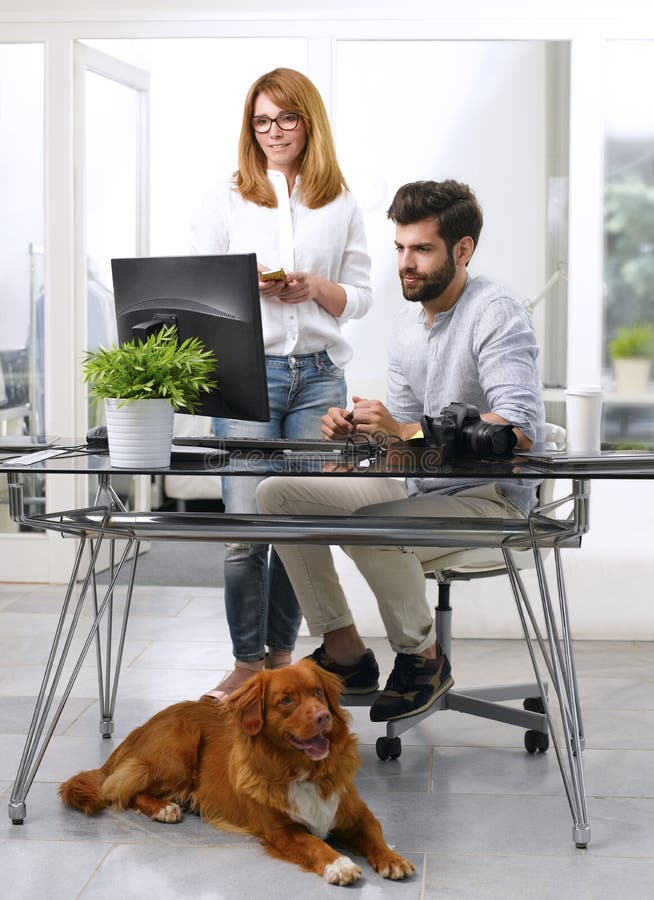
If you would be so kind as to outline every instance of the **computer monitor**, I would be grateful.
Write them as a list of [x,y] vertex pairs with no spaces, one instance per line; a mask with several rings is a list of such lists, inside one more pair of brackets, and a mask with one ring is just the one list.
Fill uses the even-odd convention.
[[118,335],[121,343],[152,333],[163,325],[176,325],[180,341],[193,337],[200,338],[207,349],[214,350],[217,362],[216,376],[219,386],[209,393],[201,395],[201,408],[196,411],[203,415],[254,421],[270,421],[256,255],[252,253],[205,256],[159,257],[111,259]]

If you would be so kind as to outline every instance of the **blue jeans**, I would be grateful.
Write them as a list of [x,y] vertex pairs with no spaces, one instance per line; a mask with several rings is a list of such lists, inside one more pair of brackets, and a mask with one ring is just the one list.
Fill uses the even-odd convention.
[[[302,617],[298,603],[281,561],[274,550],[265,544],[227,544],[224,571],[226,612],[235,658],[246,662],[264,658],[266,647],[277,650],[293,651]],[[330,406],[346,407],[347,391],[343,370],[335,367],[325,351],[318,353],[285,357],[266,357],[266,363],[271,419],[265,423],[217,418],[213,420],[213,433],[220,437],[275,437],[302,438],[321,437],[321,418]],[[223,502],[227,513],[257,513],[255,494],[257,485],[267,476],[227,477],[222,478]]]

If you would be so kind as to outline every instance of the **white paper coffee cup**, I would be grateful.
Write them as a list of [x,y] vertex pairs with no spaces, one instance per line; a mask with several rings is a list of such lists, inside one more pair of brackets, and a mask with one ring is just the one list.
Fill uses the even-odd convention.
[[571,385],[565,391],[566,413],[566,450],[572,454],[590,454],[599,453],[601,449],[602,391],[599,385]]

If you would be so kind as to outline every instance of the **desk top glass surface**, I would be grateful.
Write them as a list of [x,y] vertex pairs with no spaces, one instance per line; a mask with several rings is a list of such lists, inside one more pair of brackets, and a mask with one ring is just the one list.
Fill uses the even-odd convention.
[[429,477],[464,477],[489,479],[522,478],[563,478],[650,479],[654,477],[654,453],[605,451],[589,456],[567,456],[565,452],[537,451],[508,460],[450,459],[440,463],[438,451],[419,451],[401,444],[386,452],[347,454],[332,452],[327,441],[324,452],[267,453],[260,451],[231,451],[229,455],[209,451],[195,454],[173,453],[169,468],[112,468],[107,451],[92,450],[74,442],[60,439],[51,450],[62,452],[44,459],[41,452],[36,452],[37,462],[16,454],[1,453],[0,473],[98,474],[229,475],[297,475]]

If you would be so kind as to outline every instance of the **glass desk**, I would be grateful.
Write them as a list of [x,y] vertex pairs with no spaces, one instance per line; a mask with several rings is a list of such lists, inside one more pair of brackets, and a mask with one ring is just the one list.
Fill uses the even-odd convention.
[[[439,455],[397,444],[386,452],[376,450],[366,457],[358,454],[232,452],[229,458],[212,454],[175,455],[168,470],[112,469],[107,454],[69,451],[28,464],[12,458],[0,464],[8,479],[10,512],[14,520],[29,527],[56,531],[80,541],[9,804],[9,818],[20,825],[26,816],[26,797],[88,650],[95,643],[101,712],[100,731],[104,738],[111,737],[122,656],[141,541],[155,540],[282,543],[305,542],[351,545],[405,545],[451,547],[492,547],[501,552],[518,609],[536,679],[533,685],[519,685],[515,698],[535,695],[543,701],[540,709],[512,710],[510,719],[495,713],[492,692],[481,689],[474,698],[450,690],[422,718],[442,708],[466,711],[551,734],[573,822],[572,837],[577,847],[588,846],[590,831],[582,760],[584,737],[560,550],[579,547],[588,527],[589,482],[594,478],[654,478],[654,454],[602,454],[588,458],[569,458],[559,453],[517,456],[513,460],[488,462],[471,460],[441,465]],[[571,490],[563,497],[533,510],[528,518],[494,519],[343,516],[253,516],[218,513],[127,511],[110,483],[113,474],[134,474],[309,475],[339,477],[462,476],[487,480],[513,478],[571,480]],[[23,477],[36,471],[53,476],[72,473],[97,476],[98,486],[92,507],[27,516],[23,496]],[[533,555],[538,587],[537,603],[532,603],[522,580],[516,554],[526,551]],[[91,603],[92,617],[67,680],[62,678],[84,606]],[[96,565],[101,547],[110,544],[110,583],[100,589],[96,579]],[[417,716],[387,724],[387,739],[391,740],[421,719]],[[544,563],[545,552],[554,552],[555,586],[551,588]],[[124,605],[115,604],[119,574],[127,568]],[[550,703],[548,696],[550,683],[554,693]]]

